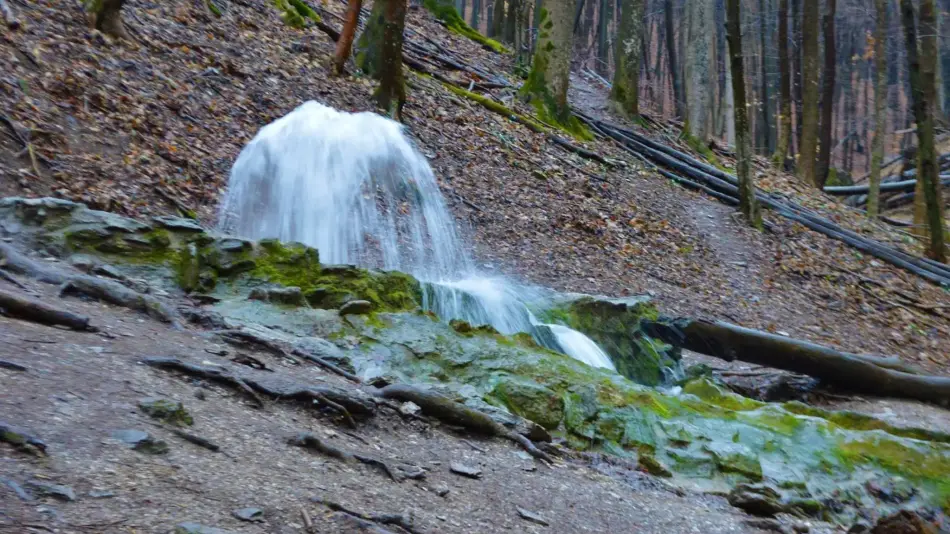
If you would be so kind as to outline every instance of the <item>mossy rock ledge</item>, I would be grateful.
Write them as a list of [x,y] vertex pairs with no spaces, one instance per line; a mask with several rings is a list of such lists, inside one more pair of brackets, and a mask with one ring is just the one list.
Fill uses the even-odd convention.
[[[766,503],[769,510],[780,510],[846,525],[887,515],[901,509],[926,509],[933,513],[950,512],[950,434],[924,429],[900,427],[872,417],[849,412],[832,412],[799,403],[765,403],[742,397],[701,376],[670,392],[640,384],[614,372],[590,367],[567,356],[540,347],[528,335],[504,336],[491,329],[446,323],[419,309],[419,284],[408,275],[321,264],[316,251],[303,245],[273,241],[254,242],[214,234],[185,219],[165,218],[142,223],[62,200],[9,198],[0,200],[0,237],[11,237],[46,254],[63,257],[80,252],[112,265],[125,276],[142,278],[171,292],[200,291],[217,296],[211,308],[230,323],[282,336],[294,344],[306,342],[347,362],[362,377],[429,387],[488,413],[516,429],[532,429],[522,424],[528,418],[573,449],[598,451],[630,459],[646,470],[682,487],[730,495],[739,503]],[[645,299],[617,301],[572,295],[550,311],[544,319],[578,328],[610,350],[635,350],[621,338],[637,338],[631,318],[655,316],[656,309]],[[307,306],[247,299],[253,287],[299,287],[309,302]],[[374,303],[371,314],[342,316],[327,308],[356,298]],[[675,361],[674,352],[654,346],[658,354]],[[542,428],[533,439],[546,436]]]
[[613,298],[576,294],[558,296],[549,307],[536,313],[546,322],[567,326],[583,333],[595,341],[609,356],[620,374],[638,383],[654,386],[666,383],[681,376],[680,353],[678,349],[649,337],[640,328],[641,319],[655,320],[659,314],[649,296],[637,296],[622,298]]

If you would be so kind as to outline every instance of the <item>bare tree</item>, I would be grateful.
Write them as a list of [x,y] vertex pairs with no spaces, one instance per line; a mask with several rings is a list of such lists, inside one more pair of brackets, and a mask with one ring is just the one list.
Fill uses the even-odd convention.
[[791,65],[789,57],[789,35],[788,20],[789,0],[779,0],[778,15],[778,42],[780,81],[780,110],[778,118],[778,138],[775,151],[773,155],[773,161],[776,166],[781,168],[785,165],[791,136],[792,107],[791,96]]
[[362,0],[349,0],[344,24],[339,38],[337,44],[332,65],[333,74],[338,75],[342,74],[346,62],[350,55],[352,46],[359,20],[360,13],[362,6]]
[[748,118],[744,68],[742,50],[740,7],[740,0],[727,0],[727,36],[729,52],[729,59],[735,107],[736,148],[737,160],[736,167],[739,184],[740,210],[752,226],[761,227],[761,214],[755,196],[755,189],[751,175],[751,145]]
[[615,69],[611,93],[611,97],[620,107],[623,112],[631,116],[639,115],[639,74],[642,51],[641,46],[643,15],[643,0],[623,0],[621,7],[620,22],[616,39]]
[[886,125],[886,106],[888,82],[887,77],[887,56],[885,48],[888,24],[888,11],[887,0],[875,0],[877,18],[873,52],[874,56],[876,72],[876,82],[874,96],[875,127],[871,161],[871,169],[869,177],[869,191],[867,205],[867,216],[873,219],[877,218],[879,210],[879,203],[881,170],[884,154],[884,145]]
[[798,167],[799,176],[804,182],[821,187],[817,178],[816,163],[818,137],[819,63],[818,59],[819,43],[818,36],[819,14],[819,0],[803,0],[802,35],[802,87],[803,93],[802,102],[802,129]]
[[832,147],[832,137],[834,129],[833,114],[835,103],[835,82],[837,67],[837,58],[835,40],[835,30],[836,0],[825,0],[826,9],[824,14],[822,23],[824,36],[824,65],[821,101],[821,120],[819,146],[819,153],[816,171],[816,182],[817,187],[823,187],[828,177]]

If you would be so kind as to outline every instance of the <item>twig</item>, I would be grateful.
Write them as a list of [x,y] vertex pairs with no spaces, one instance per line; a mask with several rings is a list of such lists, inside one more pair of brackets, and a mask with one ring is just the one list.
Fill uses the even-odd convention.
[[415,534],[421,532],[412,525],[411,519],[407,519],[403,514],[387,514],[375,513],[367,514],[349,508],[337,502],[317,497],[310,499],[316,503],[321,504],[334,511],[344,513],[350,516],[367,521],[380,524],[397,526],[411,533]]
[[328,399],[322,395],[318,395],[316,399],[341,414],[347,422],[347,423],[351,428],[356,429],[357,427],[355,422],[350,414],[346,408],[337,403],[332,401]]
[[314,527],[313,522],[309,514],[305,508],[301,506],[300,510],[303,521],[307,532],[313,532]]
[[461,440],[461,442],[467,445],[473,449],[479,452],[484,453],[489,452],[485,449],[473,443],[468,440]]
[[216,444],[207,439],[197,435],[189,433],[180,429],[168,427],[163,427],[185,440],[189,442],[214,452],[220,452],[220,447]]

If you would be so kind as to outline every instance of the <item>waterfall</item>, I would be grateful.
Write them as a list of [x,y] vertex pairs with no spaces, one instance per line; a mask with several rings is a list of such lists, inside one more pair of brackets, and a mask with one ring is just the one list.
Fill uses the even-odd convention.
[[231,170],[227,192],[219,214],[222,230],[251,239],[272,238],[303,243],[318,249],[322,263],[348,264],[408,272],[423,283],[423,306],[445,320],[462,319],[474,324],[489,324],[502,333],[530,332],[542,345],[592,365],[614,369],[610,360],[594,342],[579,332],[557,325],[541,325],[525,306],[533,291],[500,278],[484,276],[475,270],[473,260],[459,236],[428,161],[409,143],[400,124],[373,113],[346,113],[310,100],[262,129],[242,151]]

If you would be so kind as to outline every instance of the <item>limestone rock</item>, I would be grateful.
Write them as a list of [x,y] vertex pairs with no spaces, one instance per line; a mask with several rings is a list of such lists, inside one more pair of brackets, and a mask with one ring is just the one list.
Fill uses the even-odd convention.
[[373,306],[371,302],[364,300],[351,300],[343,305],[339,310],[339,314],[342,316],[354,314],[366,314],[372,311]]
[[500,400],[514,413],[530,420],[549,430],[557,428],[564,416],[564,402],[555,392],[532,381],[510,377],[504,377],[496,385],[491,394]]

